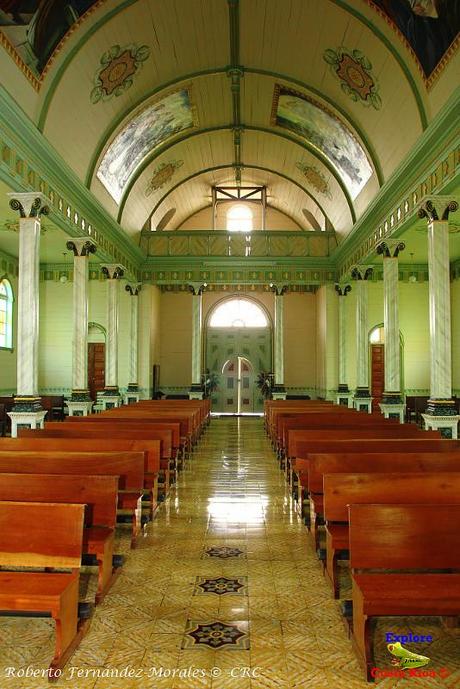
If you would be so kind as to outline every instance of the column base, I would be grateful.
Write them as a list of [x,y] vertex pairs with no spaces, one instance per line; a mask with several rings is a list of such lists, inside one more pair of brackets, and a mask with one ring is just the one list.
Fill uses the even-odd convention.
[[336,404],[339,405],[346,406],[349,408],[353,408],[353,402],[354,394],[347,389],[348,390],[338,390],[336,396]]
[[427,408],[425,413],[428,415],[439,416],[454,416],[458,414],[454,400],[450,399],[435,399],[429,398]]
[[372,401],[373,399],[370,395],[368,388],[357,388],[354,395],[353,401],[353,405],[356,410],[360,411],[364,411],[368,413],[372,413]]
[[104,389],[104,393],[100,396],[99,400],[103,407],[104,411],[112,408],[116,408],[120,406],[120,398],[118,386],[108,386]]
[[336,390],[340,393],[347,393],[349,392],[349,388],[347,384],[346,383],[342,383],[338,385],[338,390]]
[[286,400],[287,394],[287,393],[283,384],[275,384],[272,389],[271,394],[271,399],[274,400]]
[[74,389],[76,390],[72,390],[71,397],[69,401],[74,402],[92,402],[92,401],[89,394],[89,390],[87,389]]
[[139,402],[140,394],[137,383],[129,383],[126,393],[124,395],[124,404],[126,405],[133,404]]
[[72,399],[65,402],[68,409],[68,416],[86,416],[91,413],[93,404],[93,400],[74,400]]
[[13,411],[7,413],[11,420],[11,437],[16,438],[18,429],[20,427],[25,427],[33,429],[39,428],[43,430],[44,424],[44,420],[47,413],[47,410],[35,411]]
[[34,395],[18,395],[14,397],[14,403],[13,412],[31,412],[29,413],[44,411],[41,402],[41,397]]
[[425,430],[440,430],[442,438],[451,439],[458,439],[458,423],[460,419],[460,415],[453,415],[437,416],[427,413],[422,415],[425,425]]
[[384,418],[388,419],[397,418],[401,424],[404,423],[404,418],[406,405],[403,403],[387,403],[383,402],[378,404],[381,411],[384,416]]

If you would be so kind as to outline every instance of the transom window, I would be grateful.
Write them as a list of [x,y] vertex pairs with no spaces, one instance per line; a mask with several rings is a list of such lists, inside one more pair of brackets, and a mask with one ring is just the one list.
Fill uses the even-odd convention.
[[226,215],[226,223],[227,231],[232,232],[251,232],[253,228],[253,214],[251,209],[247,205],[241,204],[236,204],[231,206]]
[[216,307],[210,319],[209,323],[210,327],[257,328],[263,328],[268,326],[267,318],[262,308],[250,300],[239,298],[235,298],[227,301]]
[[371,344],[384,344],[384,327],[382,326],[376,326],[371,332],[369,338]]
[[13,292],[10,282],[6,278],[0,279],[0,347],[12,349],[13,329]]

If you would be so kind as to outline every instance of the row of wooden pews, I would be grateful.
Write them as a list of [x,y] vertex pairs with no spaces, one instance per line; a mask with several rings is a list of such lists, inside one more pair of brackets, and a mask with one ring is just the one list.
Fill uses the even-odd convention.
[[56,628],[55,653],[48,670],[49,680],[57,679],[89,626],[92,606],[79,601],[80,568],[83,564],[97,566],[98,575],[95,603],[99,604],[105,597],[123,565],[123,556],[114,554],[117,530],[127,522],[130,529],[130,547],[135,547],[148,521],[154,517],[159,502],[167,497],[180,469],[190,457],[209,421],[210,409],[208,400],[145,401],[87,417],[70,417],[67,421],[46,423],[43,430],[20,429],[18,438],[0,438],[0,610],[3,615],[19,614],[34,615],[40,613],[53,617]]
[[270,401],[265,403],[265,421],[266,429],[309,533],[311,543],[321,562],[335,598],[341,597],[338,562],[349,562],[353,601],[342,601],[342,612],[346,617],[354,648],[365,670],[366,680],[374,680],[374,655],[373,632],[377,618],[391,616],[440,616],[445,625],[458,625],[460,611],[460,441],[441,439],[440,433],[421,431],[417,426],[384,419],[380,414],[367,414],[325,402],[313,401]]

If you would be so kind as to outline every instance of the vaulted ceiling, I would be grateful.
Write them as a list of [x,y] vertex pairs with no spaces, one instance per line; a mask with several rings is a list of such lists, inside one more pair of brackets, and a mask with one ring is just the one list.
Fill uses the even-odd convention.
[[303,229],[312,229],[311,216],[322,227],[334,227],[341,242],[409,151],[449,93],[441,88],[434,107],[426,74],[403,34],[380,8],[381,0],[118,0],[99,0],[83,15],[55,51],[43,73],[35,102],[30,101],[31,114],[46,137],[127,233],[135,237],[146,224],[154,228],[173,209],[177,209],[166,228],[176,228],[191,215],[209,205],[212,184],[266,184],[269,204],[293,219]]

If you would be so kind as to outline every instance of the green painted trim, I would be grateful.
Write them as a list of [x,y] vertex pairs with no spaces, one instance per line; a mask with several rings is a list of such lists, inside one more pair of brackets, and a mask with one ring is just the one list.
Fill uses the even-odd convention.
[[[346,241],[339,246],[334,254],[338,267],[348,259],[359,247],[361,243],[370,237],[385,217],[410,194],[412,188],[425,179],[430,167],[434,169],[435,161],[440,162],[448,150],[455,147],[455,142],[460,140],[458,133],[458,106],[460,98],[460,87],[457,87],[447,102],[419,139],[415,145],[371,202],[347,237]],[[405,218],[403,225],[397,228],[399,235],[403,227],[413,223],[414,215]],[[435,193],[440,193],[438,188]]]
[[250,74],[255,74],[270,77],[280,81],[287,82],[308,91],[326,102],[335,110],[350,124],[362,142],[373,166],[380,186],[384,185],[384,174],[377,154],[374,146],[355,119],[333,100],[321,91],[302,81],[287,75],[269,70],[245,67],[244,72]]
[[[147,167],[156,159],[166,151],[175,146],[191,138],[205,134],[226,130],[231,131],[233,125],[223,125],[225,126],[213,127],[199,130],[195,130],[175,139],[175,140],[166,144],[147,156],[132,176],[124,192],[121,200],[117,217],[117,222],[120,223],[123,215],[125,205],[132,188]],[[241,129],[247,131],[258,131],[287,140],[312,154],[316,158],[325,166],[336,180],[344,195],[348,206],[353,223],[356,223],[356,215],[350,195],[338,173],[326,157],[310,144],[302,142],[291,135],[264,127],[249,126],[242,124]]]
[[[118,6],[109,11],[105,12],[101,18],[93,24],[89,26],[88,30],[67,54],[57,70],[47,91],[39,115],[37,127],[40,132],[44,131],[46,119],[51,102],[64,73],[72,60],[79,51],[98,30],[115,16],[128,7],[137,2],[137,0],[124,0]],[[89,24],[84,21],[85,28]]]
[[[127,261],[135,266],[141,262],[145,255],[129,236],[121,228],[90,191],[82,183],[75,173],[39,131],[23,111],[9,95],[4,87],[0,85],[0,126],[1,136],[12,150],[40,177],[67,203],[91,224],[95,230],[124,255]],[[8,164],[0,160],[0,176],[11,189],[28,191],[31,189],[26,175],[12,174]],[[51,220],[67,234],[74,236],[81,236],[81,228],[51,206]],[[98,255],[111,260],[111,255],[98,248]]]
[[[228,164],[226,165],[216,166],[204,169],[198,172],[192,174],[182,180],[176,184],[164,194],[154,207],[146,222],[149,222],[154,214],[169,195],[170,194],[183,184],[200,175],[219,170],[232,168],[233,164]],[[309,196],[320,209],[328,223],[333,226],[328,216],[322,207],[309,191],[296,181],[283,173],[261,166],[241,164],[242,168],[255,169],[271,173],[282,178],[296,186],[308,196]],[[190,217],[195,213],[193,213],[187,217]],[[291,216],[287,216],[293,220],[294,220]]]
[[107,143],[123,121],[128,117],[131,112],[135,112],[143,104],[164,90],[169,90],[174,87],[183,82],[188,82],[195,79],[207,76],[213,76],[227,73],[226,67],[200,71],[181,76],[177,78],[164,83],[158,86],[139,97],[133,105],[131,103],[118,115],[110,123],[98,141],[90,161],[85,179],[85,186],[90,188],[97,163]]
[[368,19],[360,12],[348,2],[344,0],[330,0],[335,4],[348,12],[366,26],[385,46],[394,57],[404,74],[413,93],[418,109],[423,131],[428,127],[428,119],[422,97],[416,85],[414,78],[404,59],[395,48],[392,42],[376,27],[374,23],[370,24]]

